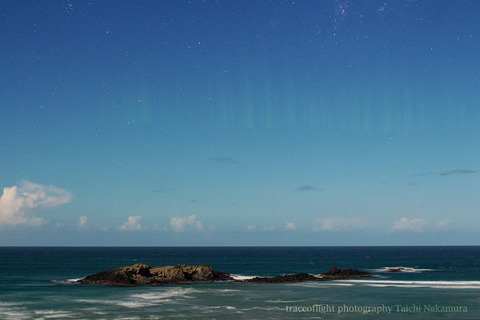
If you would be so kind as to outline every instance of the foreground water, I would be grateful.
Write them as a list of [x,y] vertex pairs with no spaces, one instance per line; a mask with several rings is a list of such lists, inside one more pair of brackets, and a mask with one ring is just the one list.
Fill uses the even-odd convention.
[[[177,247],[47,247],[0,247],[0,319],[288,319],[292,318],[317,319],[480,319],[480,246],[470,247]],[[123,288],[76,284],[75,280],[90,274],[143,261],[152,266],[184,264],[211,264],[216,270],[232,273],[237,277],[266,276],[303,272],[314,274],[326,272],[332,266],[365,270],[375,274],[374,278],[323,282],[279,284],[230,283],[226,282],[172,286]],[[386,271],[391,267],[404,267],[407,272],[395,273]]]

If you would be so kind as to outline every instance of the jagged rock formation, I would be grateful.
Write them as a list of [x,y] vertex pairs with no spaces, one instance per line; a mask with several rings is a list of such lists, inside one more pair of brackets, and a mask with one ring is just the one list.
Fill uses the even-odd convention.
[[180,284],[196,282],[210,282],[218,280],[229,280],[233,279],[230,275],[222,272],[214,271],[211,266],[205,265],[197,266],[179,265],[175,266],[151,267],[143,263],[139,263],[131,266],[122,267],[88,276],[78,282],[85,284],[103,284],[115,286],[132,286],[153,285]]
[[370,273],[359,271],[355,269],[340,269],[336,267],[332,267],[328,272],[319,276],[315,276],[307,273],[302,273],[290,275],[282,275],[274,277],[256,277],[251,279],[241,280],[235,280],[230,274],[213,270],[211,266],[206,265],[196,266],[181,265],[173,266],[155,267],[153,268],[143,263],[139,263],[131,266],[122,267],[88,276],[78,281],[83,284],[101,284],[115,286],[136,286],[151,285],[184,284],[198,282],[207,282],[231,280],[235,282],[274,283],[282,283],[312,281],[323,281],[354,278],[373,276]]

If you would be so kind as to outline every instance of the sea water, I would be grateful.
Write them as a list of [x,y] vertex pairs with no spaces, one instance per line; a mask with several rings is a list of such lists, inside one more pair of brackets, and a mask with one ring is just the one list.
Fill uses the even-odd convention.
[[[464,247],[4,247],[0,248],[0,319],[237,319],[480,319],[480,246]],[[220,282],[150,287],[115,287],[77,284],[76,280],[101,271],[140,262],[155,266],[186,264],[196,265],[209,264],[216,270],[233,274],[239,279],[257,276],[271,276],[304,272],[317,275],[326,272],[330,267],[353,268],[373,273],[374,277],[339,281],[268,284]],[[389,268],[403,267],[403,272],[389,272]]]

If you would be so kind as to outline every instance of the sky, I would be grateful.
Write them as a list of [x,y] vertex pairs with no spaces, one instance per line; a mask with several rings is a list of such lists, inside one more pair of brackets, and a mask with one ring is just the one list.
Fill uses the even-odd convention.
[[381,1],[327,0],[282,1],[278,0],[132,1],[21,0],[0,2],[0,246],[32,245],[125,246],[224,246],[447,245],[480,245],[480,2],[463,0],[423,0]]

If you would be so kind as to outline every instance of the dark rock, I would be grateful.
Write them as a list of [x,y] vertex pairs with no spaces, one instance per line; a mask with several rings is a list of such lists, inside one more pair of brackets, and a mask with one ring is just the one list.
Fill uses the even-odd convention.
[[277,276],[273,277],[257,277],[250,279],[244,280],[241,282],[267,283],[280,283],[297,282],[314,281],[318,281],[322,279],[320,278],[307,273],[300,273],[298,274],[294,274]]
[[324,277],[330,278],[331,280],[338,279],[356,278],[361,277],[370,277],[371,275],[370,273],[362,271],[360,271],[356,269],[341,269],[337,267],[331,267],[329,271],[321,275]]
[[364,277],[368,277],[372,276],[372,274],[354,269],[340,269],[336,267],[332,267],[328,272],[323,274],[319,276],[315,276],[307,273],[303,273],[270,277],[256,277],[251,279],[236,281],[237,282],[269,283],[283,283],[294,282],[317,281],[324,281],[344,279],[357,278]]
[[131,286],[154,285],[179,284],[198,282],[209,282],[223,280],[229,280],[233,279],[229,274],[212,270],[211,266],[206,265],[198,266],[192,266],[184,265],[157,267],[153,268],[143,263],[139,263],[132,266],[122,267],[88,276],[78,281],[83,284],[102,284],[116,286]]
[[233,280],[233,282],[272,283],[283,283],[313,281],[322,281],[364,277],[370,277],[371,273],[359,271],[355,269],[340,269],[336,267],[332,267],[328,272],[319,276],[315,276],[307,273],[302,273],[269,277],[257,277],[245,280],[234,280],[230,274],[223,272],[213,270],[211,266],[206,265],[196,266],[182,265],[158,267],[153,268],[143,263],[139,263],[131,266],[122,267],[88,276],[78,281],[83,284],[99,284],[115,286],[133,286],[154,285],[183,284],[199,282],[208,282]]

